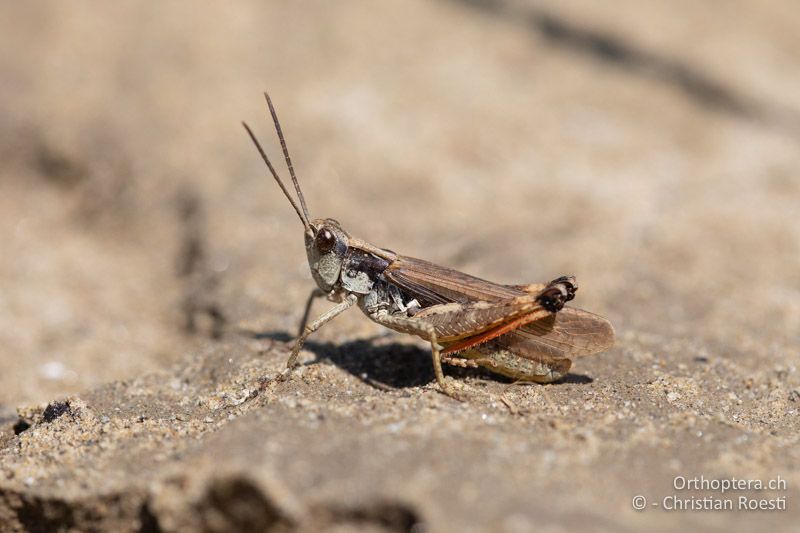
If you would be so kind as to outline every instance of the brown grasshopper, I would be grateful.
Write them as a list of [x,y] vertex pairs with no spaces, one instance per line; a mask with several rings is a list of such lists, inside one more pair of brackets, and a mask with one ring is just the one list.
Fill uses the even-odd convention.
[[[615,332],[609,321],[595,314],[564,305],[573,298],[578,287],[574,277],[562,276],[548,283],[521,285],[501,285],[422,260],[401,255],[350,236],[334,219],[309,219],[307,207],[293,168],[278,118],[269,96],[264,94],[300,205],[294,201],[250,128],[242,123],[271,173],[303,223],[306,249],[311,273],[317,285],[308,298],[297,338],[282,376],[291,370],[307,337],[340,314],[356,305],[373,321],[396,331],[416,335],[430,342],[434,374],[441,390],[451,396],[456,396],[445,380],[441,363],[464,367],[481,367],[518,380],[545,383],[561,379],[571,367],[572,358],[600,352],[612,347]],[[338,304],[307,325],[313,300],[323,296]]]

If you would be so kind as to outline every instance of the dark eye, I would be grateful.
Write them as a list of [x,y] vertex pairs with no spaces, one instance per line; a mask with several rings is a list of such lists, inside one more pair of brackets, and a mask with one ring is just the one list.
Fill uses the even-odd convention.
[[333,233],[329,230],[323,227],[317,234],[315,238],[315,245],[319,252],[323,253],[327,253],[331,251],[334,247],[336,243],[336,239]]

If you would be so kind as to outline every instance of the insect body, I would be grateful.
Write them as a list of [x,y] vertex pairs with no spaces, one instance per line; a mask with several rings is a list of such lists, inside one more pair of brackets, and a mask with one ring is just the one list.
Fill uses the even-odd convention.
[[[277,116],[269,96],[265,95],[299,202],[295,203],[249,126],[243,124],[271,173],[297,213],[304,226],[305,246],[312,275],[317,285],[308,299],[298,335],[287,364],[287,372],[295,366],[298,355],[307,337],[338,315],[355,306],[377,323],[400,332],[416,335],[430,342],[433,366],[437,382],[444,393],[455,395],[443,376],[442,363],[467,367],[484,367],[493,372],[520,380],[544,383],[561,379],[571,367],[572,358],[597,353],[610,348],[614,340],[614,331],[607,319],[564,304],[573,299],[578,287],[573,277],[563,276],[545,284],[504,285],[491,282],[422,260],[403,256],[351,236],[333,219],[309,219],[307,207],[296,177]],[[308,317],[313,301],[323,296],[338,304],[309,324]]]

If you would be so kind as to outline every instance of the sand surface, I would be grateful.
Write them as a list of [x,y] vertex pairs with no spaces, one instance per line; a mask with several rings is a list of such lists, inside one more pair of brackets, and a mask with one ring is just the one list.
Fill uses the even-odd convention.
[[[655,530],[795,530],[800,522],[800,53],[800,12],[793,1],[711,3],[450,1],[431,2],[81,2],[13,3],[0,11],[0,531],[474,531]],[[617,344],[605,354],[577,360],[565,381],[545,386],[515,384],[480,370],[447,368],[450,382],[469,397],[460,403],[438,393],[425,342],[381,329],[354,310],[317,332],[301,355],[303,366],[282,383],[271,379],[283,367],[311,282],[299,222],[264,168],[238,122],[248,120],[278,163],[282,163],[261,94],[265,89],[275,100],[312,216],[336,218],[354,235],[392,249],[503,283],[529,283],[574,273],[581,284],[575,304],[608,317],[617,329]],[[683,501],[768,500],[786,510],[736,511],[664,510],[672,496]],[[680,484],[699,479],[779,482],[772,490],[710,490]],[[642,512],[631,508],[637,494],[648,500]]]

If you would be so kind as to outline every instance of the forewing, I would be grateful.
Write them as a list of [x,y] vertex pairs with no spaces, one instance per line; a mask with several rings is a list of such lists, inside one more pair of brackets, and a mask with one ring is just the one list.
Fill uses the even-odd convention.
[[[614,344],[614,331],[609,321],[602,317],[577,308],[566,306],[559,312],[534,321],[490,341],[523,357],[537,357],[537,353],[548,357],[563,358],[589,355],[607,350]],[[527,293],[524,289],[529,286],[505,286],[422,260],[399,255],[383,273],[387,280],[395,284],[418,300],[423,307],[452,302],[466,303],[480,301],[495,301],[518,297]]]
[[555,314],[527,324],[494,340],[498,345],[526,358],[528,354],[542,353],[554,357],[567,357],[586,356],[607,350],[613,345],[615,336],[614,329],[608,320],[592,313],[573,307],[565,306],[562,310]]
[[398,256],[383,273],[386,279],[415,297],[423,307],[450,302],[464,303],[478,301],[495,301],[519,296],[524,293],[514,288],[498,284],[426,261],[404,256]]

